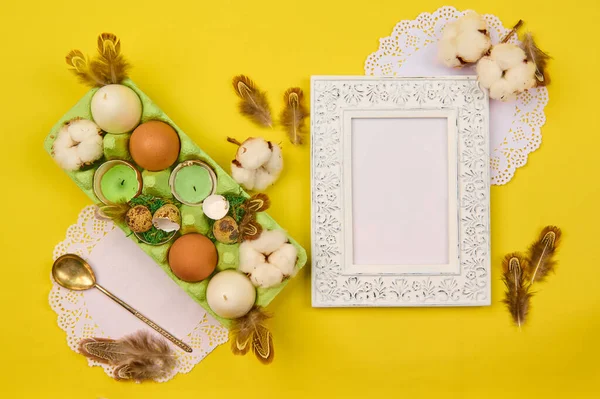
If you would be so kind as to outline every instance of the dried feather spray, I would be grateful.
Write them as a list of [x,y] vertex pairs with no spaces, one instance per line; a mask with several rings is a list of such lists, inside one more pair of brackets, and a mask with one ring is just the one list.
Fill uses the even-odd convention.
[[304,103],[304,96],[303,91],[299,88],[295,87],[287,90],[284,95],[284,107],[280,116],[280,122],[286,129],[291,143],[295,145],[302,144],[305,125],[305,118],[307,117],[308,113]]
[[520,327],[524,324],[529,310],[530,300],[533,294],[530,291],[530,285],[526,279],[527,270],[530,266],[528,261],[522,254],[514,253],[506,256],[503,262],[503,281],[506,287],[505,298],[503,301],[506,305],[516,325]]
[[106,82],[113,84],[118,84],[127,78],[127,72],[129,68],[129,64],[122,55],[120,51],[121,45],[120,41],[117,36],[111,33],[103,33],[98,36],[97,42],[98,48],[98,61],[101,66],[101,72]]
[[140,381],[160,378],[166,376],[174,367],[176,360],[167,341],[146,331],[140,331],[117,340],[102,338],[91,338],[83,339],[79,345],[79,352],[90,359],[115,366],[114,377],[118,380],[133,380]]
[[532,34],[529,32],[525,34],[521,47],[527,55],[527,59],[535,64],[536,68],[535,76],[540,86],[547,86],[550,82],[550,78],[546,69],[548,61],[551,57],[537,46],[533,38]]
[[236,93],[240,98],[239,108],[239,112],[243,115],[247,117],[259,126],[272,127],[272,121],[270,107],[265,92],[261,91],[250,78],[244,75],[238,75],[233,78],[233,86]]
[[99,87],[105,85],[105,83],[98,71],[98,67],[99,65],[97,61],[89,61],[87,57],[79,50],[72,50],[67,54],[66,59],[67,64],[71,67],[71,71],[79,78],[80,82],[92,87]]
[[79,78],[82,83],[92,87],[99,87],[110,84],[121,83],[127,76],[129,65],[120,52],[120,41],[114,34],[108,33],[102,33],[98,38],[98,56],[90,60],[79,50],[73,50],[68,53],[66,57],[67,64],[71,67],[71,71]]
[[274,350],[272,336],[265,324],[266,320],[272,316],[267,313],[260,306],[255,306],[249,313],[244,316],[233,321],[231,332],[232,340],[232,352],[236,355],[244,355],[252,350],[259,361],[264,364],[268,364],[272,362],[274,357]]
[[117,203],[115,204],[98,204],[96,210],[97,210],[96,215],[97,218],[105,220],[110,220],[125,223],[125,219],[127,213],[131,207],[128,203]]
[[562,232],[557,226],[547,226],[542,231],[538,239],[530,246],[528,255],[531,267],[527,271],[526,277],[530,284],[544,281],[547,276],[552,272],[553,272],[557,262],[554,258],[561,239]]
[[263,230],[262,225],[256,221],[256,213],[251,211],[247,211],[244,215],[242,219],[239,224],[239,242],[250,241],[255,240],[259,238]]

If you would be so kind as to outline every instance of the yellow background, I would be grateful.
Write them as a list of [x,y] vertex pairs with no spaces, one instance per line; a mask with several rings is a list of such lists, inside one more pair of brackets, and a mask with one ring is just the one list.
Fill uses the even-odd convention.
[[[67,71],[63,56],[73,47],[93,52],[98,32],[113,31],[122,38],[124,51],[134,67],[130,76],[177,124],[224,167],[235,152],[225,141],[227,134],[240,138],[259,134],[284,144],[287,169],[279,184],[269,191],[274,203],[271,213],[307,248],[310,244],[309,147],[292,148],[279,130],[265,131],[254,127],[237,114],[229,79],[237,73],[249,74],[269,93],[275,111],[282,105],[281,95],[287,87],[298,85],[308,91],[310,74],[363,74],[364,59],[378,48],[378,38],[389,35],[396,22],[438,9],[445,1],[211,1],[3,1],[0,5],[1,64],[0,108],[2,116],[0,151],[2,266],[0,297],[0,392],[16,398],[148,398],[359,397],[529,398],[596,397],[600,394],[600,268],[598,223],[599,163],[598,100],[600,62],[598,48],[599,1],[563,2],[518,0],[454,2],[456,8],[496,14],[507,26],[522,18],[538,38],[539,44],[555,57],[550,69],[553,76],[542,145],[507,186],[491,188],[492,224],[493,297],[491,307],[448,309],[312,309],[310,301],[310,266],[303,271],[271,305],[277,360],[269,367],[260,366],[252,357],[235,357],[223,345],[190,372],[164,384],[135,384],[112,382],[100,368],[89,368],[84,358],[69,349],[47,300],[52,249],[89,201],[41,148],[48,130],[86,91]],[[566,232],[557,275],[538,288],[528,325],[521,332],[512,326],[503,305],[499,266],[505,252],[524,249],[545,224],[557,224]]]

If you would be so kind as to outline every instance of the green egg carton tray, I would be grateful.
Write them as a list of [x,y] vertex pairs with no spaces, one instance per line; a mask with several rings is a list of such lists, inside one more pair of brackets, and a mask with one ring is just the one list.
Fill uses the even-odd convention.
[[[216,173],[218,180],[216,194],[237,193],[248,196],[233,178],[227,173],[209,156],[200,148],[143,92],[131,80],[126,80],[122,84],[129,87],[137,93],[141,100],[143,107],[141,123],[151,120],[159,120],[167,123],[173,127],[179,135],[181,146],[179,159],[171,169],[180,162],[190,159],[199,159],[210,165]],[[148,245],[138,240],[131,232],[125,223],[115,222],[130,238],[137,242],[140,248],[155,260],[158,266],[162,268],[174,281],[208,312],[228,328],[231,324],[231,320],[218,317],[209,307],[206,300],[206,290],[209,278],[197,283],[191,283],[180,280],[172,272],[167,262],[167,253],[173,240],[165,244],[157,246]],[[92,89],[54,125],[44,142],[44,148],[52,157],[52,145],[61,127],[67,122],[78,117],[92,120],[90,105],[92,96],[98,89]],[[105,159],[95,162],[91,167],[76,171],[65,171],[71,178],[87,195],[96,204],[100,203],[93,190],[93,176],[95,171]],[[216,271],[237,267],[237,245],[227,245],[216,243],[219,260]],[[257,288],[257,294],[256,305],[266,307],[285,286],[290,279],[286,279],[279,285],[269,288]],[[280,225],[265,212],[257,214],[257,220],[266,230],[281,229]],[[290,241],[298,250],[297,270],[303,267],[307,260],[306,250],[290,237]],[[186,214],[182,211],[183,226],[185,226]],[[196,214],[201,211],[201,207],[194,207]],[[138,165],[138,170],[142,170]]]

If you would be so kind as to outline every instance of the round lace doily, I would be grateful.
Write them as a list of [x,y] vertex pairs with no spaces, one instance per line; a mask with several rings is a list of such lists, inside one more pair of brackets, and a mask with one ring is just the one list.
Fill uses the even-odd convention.
[[[395,27],[391,35],[380,39],[379,49],[367,57],[364,68],[366,75],[385,76],[433,76],[475,74],[474,68],[451,69],[437,63],[437,43],[441,36],[442,29],[446,23],[455,20],[465,13],[448,6],[439,9],[432,13],[422,13],[416,19],[400,21]],[[502,185],[510,181],[516,170],[527,162],[528,154],[536,150],[541,144],[541,127],[545,122],[544,108],[548,101],[548,90],[544,87],[529,90],[521,94],[516,101],[506,103],[490,100],[490,153],[491,185]],[[495,15],[484,14],[493,43],[497,43],[509,31]],[[511,42],[518,43],[516,35],[512,35]]]
[[[70,348],[77,352],[78,343],[82,338],[93,337],[99,337],[120,338],[110,337],[104,332],[115,328],[100,327],[92,317],[93,312],[89,311],[84,292],[77,292],[64,289],[52,281],[53,285],[49,297],[50,306],[58,315],[58,325],[67,333],[67,342]],[[228,341],[228,331],[203,310],[194,316],[197,320],[187,335],[179,337],[193,348],[193,353],[186,353],[180,350],[173,351],[177,358],[176,366],[167,377],[163,378],[160,382],[166,381],[172,378],[178,373],[187,373],[216,347]],[[94,206],[88,206],[81,211],[77,223],[68,228],[65,240],[56,245],[53,255],[53,260],[66,253],[74,253],[85,259],[89,257],[94,247],[116,228],[112,222],[96,219]],[[88,365],[93,366],[102,366],[108,375],[112,376],[113,368],[88,359]],[[124,235],[123,240],[129,240]]]

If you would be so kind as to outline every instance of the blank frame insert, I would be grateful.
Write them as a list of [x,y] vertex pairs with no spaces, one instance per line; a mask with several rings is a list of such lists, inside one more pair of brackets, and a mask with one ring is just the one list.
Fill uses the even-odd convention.
[[346,206],[347,242],[351,249],[347,254],[347,263],[355,273],[449,273],[458,272],[457,235],[457,214],[456,122],[454,110],[409,111],[387,110],[373,111],[348,111],[345,116],[345,144],[348,164],[345,168],[344,184],[347,191],[346,198],[351,198],[351,206]]

